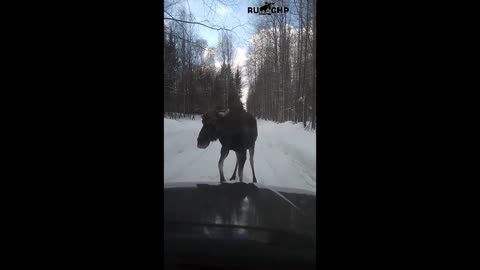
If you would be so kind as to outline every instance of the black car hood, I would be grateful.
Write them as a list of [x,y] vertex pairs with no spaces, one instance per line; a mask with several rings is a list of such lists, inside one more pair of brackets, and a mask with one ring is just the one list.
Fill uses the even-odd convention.
[[[277,262],[297,264],[302,261],[309,268],[314,262],[316,246],[315,242],[316,232],[316,194],[310,191],[266,186],[258,183],[224,183],[198,182],[196,183],[164,183],[164,194],[165,248],[167,258],[175,257],[179,261],[193,261],[192,254],[207,261],[210,266],[213,261],[218,262],[227,258],[238,258],[238,254],[264,260],[264,265],[271,265],[272,259]],[[230,264],[234,261],[236,265],[247,263],[241,260],[228,259],[222,266]],[[257,260],[254,264],[262,264],[261,260]],[[243,265],[248,269],[251,265]]]
[[275,187],[269,187],[259,184],[235,183],[176,183],[164,185],[164,215],[166,223],[191,223],[206,224],[229,225],[288,232],[315,237],[316,223],[316,194],[310,191]]

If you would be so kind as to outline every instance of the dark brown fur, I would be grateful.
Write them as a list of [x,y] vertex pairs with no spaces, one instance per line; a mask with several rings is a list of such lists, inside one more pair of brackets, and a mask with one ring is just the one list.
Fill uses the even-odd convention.
[[223,163],[230,150],[236,151],[237,160],[234,172],[230,180],[234,180],[238,166],[238,173],[240,182],[243,182],[243,169],[246,159],[246,151],[249,150],[250,156],[250,163],[252,170],[253,178],[253,182],[256,182],[253,158],[254,154],[255,142],[258,135],[256,119],[251,114],[247,112],[240,106],[234,107],[230,107],[228,111],[219,109],[208,111],[202,117],[203,126],[197,139],[197,147],[204,149],[208,147],[209,143],[218,139],[222,145],[220,159],[218,163],[220,175],[220,181],[224,183],[225,179],[223,173]]

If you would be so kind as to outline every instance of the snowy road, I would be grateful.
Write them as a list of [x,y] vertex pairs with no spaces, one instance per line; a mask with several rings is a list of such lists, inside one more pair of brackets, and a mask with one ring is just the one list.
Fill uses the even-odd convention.
[[[257,139],[254,159],[257,181],[265,185],[305,189],[316,192],[316,138],[314,132],[305,131],[300,124],[285,123],[279,124],[262,120],[257,120],[259,134]],[[218,163],[221,145],[219,141],[213,142],[205,149],[197,149],[197,136],[203,124],[198,116],[195,120],[179,119],[181,120],[164,119],[164,182],[219,182]],[[231,150],[224,164],[224,172],[227,182],[238,182],[238,180],[228,181],[234,170],[236,159],[235,153]],[[252,174],[248,158],[244,170],[244,182],[248,183],[252,182]]]

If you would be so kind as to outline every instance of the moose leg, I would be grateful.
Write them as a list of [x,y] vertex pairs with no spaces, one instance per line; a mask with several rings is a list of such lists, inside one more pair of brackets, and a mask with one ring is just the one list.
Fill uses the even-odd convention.
[[235,180],[236,177],[235,177],[237,170],[237,168],[239,164],[238,159],[239,161],[238,155],[236,152],[237,159],[234,171],[232,177],[228,180]]
[[238,159],[237,159],[239,163],[239,172],[238,170],[239,178],[240,182],[243,182],[243,170],[246,159],[246,150],[244,150],[239,152],[238,153]]
[[220,182],[224,182],[226,181],[224,177],[223,169],[223,165],[224,161],[228,155],[229,151],[228,148],[224,147],[222,147],[221,150],[221,155],[218,164],[218,166],[220,174]]
[[251,170],[252,168],[253,182],[255,183],[257,182],[254,169],[254,158],[253,160],[254,154],[254,150],[255,146],[253,144],[253,146],[249,148],[250,160]]

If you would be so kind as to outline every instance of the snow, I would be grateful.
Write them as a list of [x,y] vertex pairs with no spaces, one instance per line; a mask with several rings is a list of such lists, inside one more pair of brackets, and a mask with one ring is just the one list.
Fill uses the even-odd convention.
[[[288,122],[280,124],[260,119],[256,121],[258,126],[258,136],[255,149],[254,162],[256,177],[259,183],[270,186],[301,189],[316,192],[316,134],[311,131],[306,131],[301,124],[295,124]],[[218,161],[220,156],[221,145],[219,141],[212,142],[206,149],[197,149],[197,136],[202,126],[201,119],[197,116],[195,120],[181,119],[176,120],[164,118],[164,182],[168,183],[177,182],[206,182],[219,183]],[[224,163],[224,174],[228,183],[234,183],[239,181],[237,175],[237,180],[229,181],[235,167],[236,157],[234,151],[230,152]],[[252,183],[252,173],[248,157],[244,169],[244,182]]]

